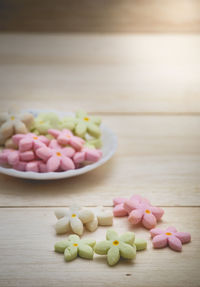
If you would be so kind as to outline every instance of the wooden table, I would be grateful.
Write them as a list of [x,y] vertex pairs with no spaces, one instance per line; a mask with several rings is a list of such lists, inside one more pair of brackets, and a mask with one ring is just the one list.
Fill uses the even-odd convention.
[[[76,178],[45,182],[23,180],[0,175],[0,286],[72,286],[177,286],[200,286],[199,264],[200,260],[200,221],[200,101],[200,36],[194,35],[86,35],[33,35],[4,34],[0,36],[0,105],[2,110],[12,105],[17,105],[21,108],[45,108],[69,111],[81,108],[101,116],[105,124],[112,128],[118,137],[118,149],[113,159],[98,169]],[[160,250],[153,250],[148,230],[129,225],[126,218],[114,218],[114,226],[118,232],[132,230],[138,235],[144,236],[148,241],[148,250],[139,253],[134,263],[123,261],[113,268],[107,266],[106,259],[96,256],[93,261],[78,259],[70,263],[64,263],[63,256],[53,252],[53,243],[66,236],[56,236],[53,227],[56,220],[54,214],[54,207],[67,206],[77,202],[84,206],[94,207],[100,204],[112,209],[112,198],[118,196],[128,197],[136,192],[150,199],[154,205],[162,206],[165,210],[163,221],[159,223],[158,227],[176,226],[178,230],[191,232],[192,242],[183,246],[183,253],[177,253],[167,248]],[[100,240],[105,237],[106,228],[100,227],[94,234],[86,234]]]

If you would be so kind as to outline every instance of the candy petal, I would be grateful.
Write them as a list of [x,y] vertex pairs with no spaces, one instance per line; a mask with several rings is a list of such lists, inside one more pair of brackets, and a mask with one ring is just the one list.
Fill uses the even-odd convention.
[[69,143],[75,150],[80,151],[82,149],[83,145],[81,140],[79,140],[81,139],[75,136],[73,136],[70,140],[69,138]]
[[71,218],[70,222],[71,226],[73,232],[79,235],[82,235],[83,233],[83,225],[81,221],[78,217],[73,217],[75,218]]
[[152,241],[154,249],[155,248],[162,248],[166,246],[167,246],[167,236],[165,234],[162,234],[155,236]]
[[152,238],[156,236],[164,233],[164,231],[162,229],[158,228],[154,228],[150,230],[150,233]]
[[46,162],[52,155],[52,150],[50,148],[46,147],[41,147],[37,149],[36,152],[35,152],[37,156],[41,159]]
[[21,152],[19,153],[19,157],[21,161],[31,161],[35,159],[35,155],[33,151],[31,150],[23,152]]
[[57,242],[54,246],[54,250],[59,253],[64,253],[65,250],[68,246],[69,248],[70,242],[67,240],[62,240],[64,241]]
[[18,147],[20,140],[21,142],[22,138],[24,138],[24,134],[18,134],[13,136],[12,135],[12,139],[15,145],[16,144]]
[[64,256],[66,262],[71,261],[76,258],[78,253],[78,249],[77,246],[71,245],[65,249]]
[[120,259],[120,255],[119,248],[114,246],[110,248],[107,254],[107,260],[109,265],[112,266],[116,264],[119,260]]
[[80,151],[82,152],[76,152],[74,156],[73,155],[73,160],[76,164],[81,163],[85,161],[85,151]]
[[93,248],[95,246],[96,242],[94,239],[88,238],[84,238],[86,239],[82,239],[81,242],[84,244],[91,246]]
[[176,251],[181,251],[182,249],[182,244],[181,242],[176,236],[172,235],[168,237],[168,243],[171,249],[175,250]]
[[75,150],[74,149],[70,147],[67,147],[62,149],[62,153],[67,157],[73,158],[72,157],[74,156],[75,152]]
[[80,237],[79,236],[75,234],[72,234],[68,236],[68,240],[73,243],[79,243],[80,239]]
[[136,256],[136,247],[134,246],[132,246],[123,242],[120,242],[119,248],[120,252],[120,254],[123,258],[128,259],[134,259]]
[[133,199],[131,200],[125,200],[124,205],[124,209],[129,213],[133,210],[140,207],[139,204],[138,200]]
[[14,124],[10,121],[3,123],[0,129],[0,133],[2,136],[2,137],[6,139],[7,138],[11,137],[13,134],[14,132],[13,125]]
[[101,226],[111,226],[113,223],[113,215],[112,211],[106,210],[102,210],[101,212],[101,210],[97,213],[98,223]]
[[59,219],[65,216],[68,216],[69,214],[69,212],[65,209],[56,209],[54,213],[55,213],[56,218]]
[[98,220],[96,216],[95,216],[93,220],[87,223],[86,224],[85,226],[87,230],[90,230],[88,231],[93,232],[97,229],[98,225]]
[[113,240],[118,239],[118,235],[117,232],[116,232],[112,229],[108,229],[106,233],[106,239],[109,240]]
[[136,209],[132,211],[131,211],[130,215],[129,213],[128,221],[133,224],[134,224],[134,225],[139,223],[141,221],[143,214],[143,210],[141,209]]
[[132,245],[133,245],[135,238],[135,234],[132,232],[128,232],[124,233],[124,234],[120,236],[120,240],[124,242],[125,243]]
[[38,161],[31,161],[33,162],[28,162],[26,166],[26,171],[39,172],[39,170]]
[[79,121],[75,129],[75,134],[79,136],[80,137],[84,137],[85,133],[86,133],[87,127],[86,123],[83,121]]
[[160,220],[162,217],[164,213],[164,210],[162,208],[158,207],[152,207],[151,210],[152,214],[156,217],[157,220]]
[[48,132],[49,134],[56,138],[60,135],[61,132],[59,130],[53,129],[49,129]]
[[113,208],[113,213],[115,217],[122,217],[128,215],[128,213],[124,208],[124,204],[122,203],[117,205]]
[[86,161],[91,162],[97,162],[101,157],[101,156],[97,150],[95,149],[88,149],[88,147],[85,151],[85,157]]
[[71,170],[75,169],[75,166],[73,162],[70,158],[63,156],[62,157],[60,163],[60,165],[62,169],[62,170],[67,171],[67,170]]
[[172,226],[169,227],[165,230],[168,232],[172,232],[173,233],[177,232],[176,228]]
[[53,156],[49,158],[47,162],[47,171],[50,172],[56,171],[59,167],[60,165],[60,160],[57,156]]
[[190,233],[186,232],[176,232],[174,235],[183,243],[181,244],[187,243],[191,241],[191,237]]
[[95,253],[99,254],[100,255],[106,255],[109,249],[111,248],[112,244],[110,241],[106,240],[105,241],[97,242],[94,248]]
[[92,123],[89,123],[87,127],[87,130],[90,135],[94,137],[98,137],[97,138],[101,136],[101,132],[100,128],[96,125]]
[[19,121],[15,121],[14,124],[14,130],[16,134],[24,134],[28,133],[28,131],[25,124],[23,122]]
[[146,249],[147,245],[147,241],[145,239],[137,238],[136,238],[134,243],[136,247],[136,250],[139,251]]
[[32,138],[24,138],[20,140],[19,145],[19,151],[23,152],[26,151],[31,150],[33,145],[33,141]]
[[30,129],[34,121],[34,117],[33,115],[29,113],[25,113],[25,114],[20,115],[20,120],[25,124],[28,129]]
[[94,214],[92,210],[86,209],[84,211],[84,209],[80,211],[79,214],[79,219],[83,222],[81,223],[85,224],[93,220],[94,218]]
[[154,215],[150,213],[151,214],[145,213],[143,217],[142,222],[143,226],[148,229],[153,229],[151,228],[155,227],[156,223],[157,223],[156,219]]
[[78,253],[80,257],[87,259],[93,259],[94,252],[92,247],[88,245],[84,244],[81,243],[78,248]]
[[123,204],[124,203],[126,199],[125,198],[117,197],[118,198],[114,198],[113,201],[113,205],[115,206],[121,204]]
[[10,165],[14,165],[18,163],[19,161],[19,155],[18,151],[13,151],[9,153],[8,156],[8,162]]
[[59,219],[55,225],[55,229],[57,234],[63,234],[69,231],[70,228],[69,223],[69,218],[65,217],[64,217],[60,219]]

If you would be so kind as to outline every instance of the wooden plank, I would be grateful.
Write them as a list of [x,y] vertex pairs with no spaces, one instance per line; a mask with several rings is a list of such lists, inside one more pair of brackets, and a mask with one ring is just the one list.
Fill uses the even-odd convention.
[[154,204],[168,206],[178,205],[189,206],[196,206],[200,205],[200,199],[199,195],[200,187],[199,181],[200,175],[200,152],[199,147],[200,143],[199,124],[200,117],[194,116],[119,116],[103,116],[103,122],[112,128],[118,137],[119,146],[116,155],[107,163],[103,166],[87,174],[75,178],[44,182],[23,180],[0,175],[0,206],[41,206],[70,205],[78,200],[85,205],[92,206],[97,204],[104,205],[111,205],[113,197],[122,196],[130,196],[134,193],[139,193],[147,198],[151,197]]
[[120,0],[98,1],[86,0],[82,1],[78,0],[71,1],[69,0],[63,1],[59,0],[55,2],[52,0],[45,1],[31,0],[18,0],[17,3],[13,0],[0,1],[0,31],[50,32],[96,32],[94,33],[121,32],[137,32],[162,32],[179,32],[183,33],[187,32],[192,33],[200,31],[200,4],[198,0],[166,0],[162,1],[156,0]]
[[1,109],[17,104],[24,108],[37,107],[42,108],[48,104],[48,108],[56,108],[60,110],[74,110],[81,107],[91,112],[116,113],[188,113],[200,113],[200,53],[200,36],[171,36],[165,36],[159,35],[155,36],[133,36],[129,35],[123,36],[102,36],[92,35],[79,36],[5,35],[0,35],[0,103]]
[[[116,266],[112,268],[107,266],[105,257],[95,256],[93,261],[89,261],[78,258],[72,262],[68,263],[64,262],[63,255],[54,253],[53,248],[54,244],[62,238],[66,238],[66,236],[56,236],[52,225],[56,222],[52,208],[24,208],[0,209],[0,229],[1,233],[0,242],[0,252],[1,256],[0,265],[0,285],[5,287],[12,286],[40,286],[44,287],[57,286],[59,287],[68,285],[72,286],[103,286],[108,287],[115,286],[126,287],[135,285],[141,287],[151,286],[158,287],[182,286],[195,287],[199,285],[200,276],[199,273],[199,266],[200,254],[198,251],[200,247],[199,225],[200,208],[178,208],[165,208],[166,213],[162,222],[159,227],[164,228],[170,225],[176,226],[179,231],[187,231],[191,233],[192,237],[192,243],[183,245],[183,251],[179,253],[173,251],[168,248],[157,250],[152,249],[152,246],[148,231],[141,227],[133,228],[128,224],[126,218],[114,219],[114,228],[120,233],[130,230],[135,232],[136,236],[145,237],[148,241],[148,250],[138,253],[134,264],[126,261],[122,261]],[[99,227],[96,232],[91,234],[87,233],[83,236],[96,238],[98,241],[104,239],[107,228]]]

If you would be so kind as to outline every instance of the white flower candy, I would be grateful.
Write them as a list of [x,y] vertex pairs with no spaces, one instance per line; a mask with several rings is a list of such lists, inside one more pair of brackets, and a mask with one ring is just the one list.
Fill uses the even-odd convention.
[[71,206],[68,211],[66,210],[57,210],[56,209],[55,214],[58,220],[56,224],[55,225],[55,229],[57,234],[61,234],[69,232],[70,230],[75,233],[79,235],[83,235],[83,224],[86,224],[94,220],[95,215],[94,214],[91,210],[85,209],[80,209],[80,208],[76,206]]
[[61,234],[66,233],[71,231],[79,235],[83,234],[84,227],[91,232],[93,232],[97,229],[98,225],[101,226],[111,226],[113,223],[113,215],[112,211],[103,209],[103,207],[97,207],[94,213],[92,210],[88,209],[80,209],[82,208],[75,206],[71,206],[68,210],[63,209],[59,209],[55,211],[55,214],[58,220],[56,224],[55,225],[55,229],[57,234]]

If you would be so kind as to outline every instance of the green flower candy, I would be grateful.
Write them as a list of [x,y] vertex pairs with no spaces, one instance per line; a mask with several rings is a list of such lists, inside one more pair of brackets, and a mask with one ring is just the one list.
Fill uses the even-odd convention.
[[110,266],[116,265],[120,258],[121,257],[127,259],[134,259],[136,256],[136,250],[142,250],[146,248],[147,244],[147,242],[143,239],[139,239],[135,240],[135,236],[133,232],[127,232],[120,236],[113,230],[109,229],[106,234],[106,240],[104,241],[99,242],[96,244],[94,249],[95,253],[102,255],[107,255],[107,261]]
[[75,129],[75,134],[80,137],[85,137],[86,133],[95,138],[99,138],[101,136],[101,132],[100,128],[101,120],[99,117],[90,116],[84,111],[81,110],[76,113],[76,117],[77,123]]
[[74,260],[77,256],[87,259],[93,259],[94,252],[93,249],[96,242],[95,240],[87,238],[85,239],[79,239],[81,238],[77,235],[70,235],[67,240],[64,240],[59,242],[55,244],[55,251],[59,253],[64,253],[64,257],[66,261],[70,261]]
[[34,123],[32,128],[32,132],[39,135],[41,134],[45,135],[48,133],[48,129],[58,129],[59,127],[60,122],[59,121],[59,117],[54,113],[41,113],[34,119]]

